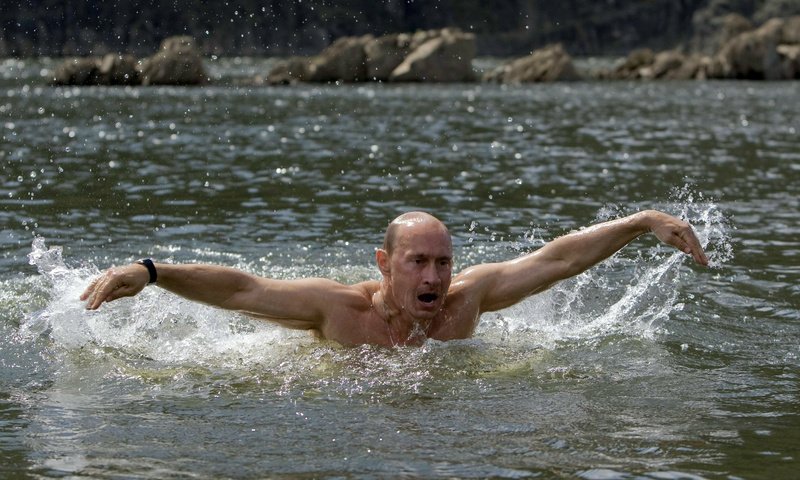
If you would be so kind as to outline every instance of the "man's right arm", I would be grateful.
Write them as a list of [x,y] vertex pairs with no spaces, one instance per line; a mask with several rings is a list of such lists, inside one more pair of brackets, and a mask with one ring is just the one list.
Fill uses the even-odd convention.
[[[257,317],[271,320],[285,327],[300,329],[320,329],[325,317],[325,306],[331,304],[330,294],[343,286],[331,280],[321,279],[279,280],[260,277],[233,268],[213,265],[175,264],[160,264],[154,264],[158,275],[157,285],[190,300],[226,309],[240,311]],[[127,266],[111,268],[91,283],[81,296],[81,300],[87,301],[87,309],[95,310],[103,304],[123,297],[137,295],[147,284],[150,277],[147,269],[143,265],[133,264]]]

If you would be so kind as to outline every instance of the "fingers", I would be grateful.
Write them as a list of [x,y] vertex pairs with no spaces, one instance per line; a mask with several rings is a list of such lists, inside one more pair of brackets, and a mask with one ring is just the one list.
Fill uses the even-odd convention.
[[651,229],[656,236],[662,241],[673,246],[683,252],[692,256],[695,262],[704,266],[708,266],[708,259],[695,233],[690,224],[669,215],[662,213],[656,217],[657,223]]
[[114,285],[111,281],[111,277],[113,277],[113,271],[109,270],[93,281],[90,284],[81,296],[81,300],[88,300],[86,307],[89,310],[96,310],[104,301],[111,301],[108,298],[110,293],[115,289]]
[[135,267],[120,267],[122,268],[110,269],[94,280],[90,284],[80,297],[81,301],[87,301],[86,308],[89,310],[96,310],[104,303],[128,296],[133,296],[143,289],[149,278],[139,278],[146,275],[146,271],[141,271]]
[[688,225],[675,234],[677,239],[675,246],[683,252],[692,256],[695,262],[706,267],[708,264],[708,259],[699,241],[691,227]]
[[87,300],[91,295],[95,288],[98,282],[102,277],[98,277],[93,280],[80,296],[80,300],[83,301]]

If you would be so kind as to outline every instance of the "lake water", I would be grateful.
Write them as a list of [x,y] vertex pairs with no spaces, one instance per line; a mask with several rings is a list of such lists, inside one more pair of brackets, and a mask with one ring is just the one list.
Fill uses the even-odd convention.
[[[237,86],[238,78],[266,71],[266,61],[231,58],[210,65],[218,84],[202,88],[50,88],[43,78],[54,62],[5,60],[0,65],[0,262],[4,275],[0,297],[0,476],[7,478],[563,478],[795,478],[800,467],[800,182],[800,83],[585,83],[505,87],[490,85],[340,85],[282,88]],[[474,339],[403,348],[344,348],[234,314],[187,302],[155,287],[89,314],[77,296],[100,269],[148,255],[160,261],[217,263],[277,278],[324,276],[348,283],[379,277],[372,258],[387,222],[406,209],[426,209],[446,221],[455,237],[456,271],[475,263],[515,257],[575,228],[646,208],[659,208],[691,220],[711,257],[708,269],[644,236],[595,269],[505,311],[484,316]]]

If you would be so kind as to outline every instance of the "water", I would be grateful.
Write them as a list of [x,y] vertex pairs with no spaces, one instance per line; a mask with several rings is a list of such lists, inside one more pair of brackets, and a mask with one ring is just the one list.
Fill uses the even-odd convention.
[[[264,60],[234,59],[211,64],[219,85],[203,88],[49,88],[42,79],[53,61],[4,61],[0,70],[0,263],[5,274],[0,295],[0,471],[4,477],[181,478],[345,477],[502,478],[793,478],[800,463],[798,382],[800,246],[797,83],[587,83],[509,88],[484,85],[362,85],[275,88],[238,86],[241,78],[266,69]],[[347,348],[177,298],[151,286],[138,296],[86,313],[76,297],[100,269],[148,255],[162,261],[218,263],[281,279],[319,275],[350,283],[378,277],[372,260],[386,223],[404,209],[427,209],[446,221],[455,237],[456,269],[479,262],[511,258],[581,225],[654,206],[692,220],[713,264],[708,270],[644,237],[591,271],[505,311],[485,315],[473,340],[427,343],[421,348]]]

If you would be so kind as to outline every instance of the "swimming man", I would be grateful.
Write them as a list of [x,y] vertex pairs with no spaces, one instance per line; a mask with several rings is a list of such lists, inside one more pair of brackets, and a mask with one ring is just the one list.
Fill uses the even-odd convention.
[[207,265],[154,263],[147,259],[127,266],[110,268],[91,283],[81,296],[89,310],[97,309],[105,302],[137,294],[150,282],[185,298],[225,309],[237,311],[290,328],[311,330],[319,337],[347,345],[374,344],[387,346],[402,345],[419,345],[429,338],[439,340],[464,339],[472,336],[481,314],[506,308],[563,280],[578,274],[610,256],[641,235],[650,232],[663,242],[691,255],[698,264],[707,265],[708,260],[690,224],[662,212],[647,210],[623,218],[602,223],[559,237],[533,252],[509,261],[476,265],[452,276],[453,252],[450,234],[443,222],[424,212],[406,212],[391,222],[386,232],[383,247],[376,251],[376,260],[382,279],[348,285],[324,278],[281,280],[261,277],[229,267]]

